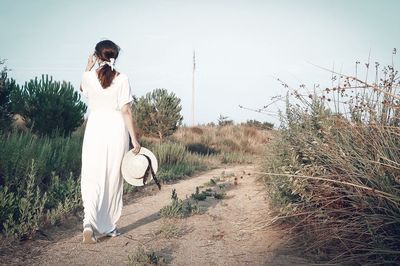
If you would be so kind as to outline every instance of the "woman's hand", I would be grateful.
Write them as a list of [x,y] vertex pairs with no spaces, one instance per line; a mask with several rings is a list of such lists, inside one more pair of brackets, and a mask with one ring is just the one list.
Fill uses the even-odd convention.
[[85,71],[90,71],[93,67],[95,64],[97,60],[97,58],[95,54],[91,54],[88,59],[87,66]]
[[139,143],[135,138],[134,140],[132,140],[133,151],[131,151],[135,154],[138,154],[141,148],[141,147]]

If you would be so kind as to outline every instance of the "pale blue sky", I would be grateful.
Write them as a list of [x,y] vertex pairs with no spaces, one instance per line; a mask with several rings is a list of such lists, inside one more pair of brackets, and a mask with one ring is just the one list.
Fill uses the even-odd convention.
[[[276,118],[240,109],[238,104],[251,108],[258,108],[268,103],[272,96],[285,93],[273,77],[279,77],[294,86],[304,83],[312,87],[313,83],[330,84],[330,74],[312,66],[309,62],[326,67],[335,66],[350,74],[354,74],[354,62],[358,60],[365,64],[371,49],[371,62],[380,61],[382,65],[390,63],[394,47],[400,48],[400,37],[398,33],[400,2],[395,0],[335,1],[298,0],[264,1],[157,1],[153,0],[133,1],[106,1],[0,0],[1,15],[0,20],[1,29],[0,58],[7,58],[7,66],[12,68],[11,76],[21,83],[43,73],[53,75],[55,79],[71,81],[77,90],[89,54],[97,42],[103,39],[111,39],[121,47],[122,51],[117,61],[117,68],[129,76],[134,93],[139,97],[156,88],[166,88],[182,99],[184,122],[191,125],[191,101],[192,51],[196,49],[197,65],[196,88],[196,123],[216,122],[219,115],[223,114],[238,122],[254,119],[277,122]],[[276,106],[270,109],[276,111]]]

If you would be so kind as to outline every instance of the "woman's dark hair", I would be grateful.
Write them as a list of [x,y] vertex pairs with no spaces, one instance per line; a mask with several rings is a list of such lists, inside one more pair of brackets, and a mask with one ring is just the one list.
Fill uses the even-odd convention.
[[[117,59],[120,49],[120,47],[113,42],[109,40],[104,40],[96,44],[95,49],[95,54],[100,60],[110,62],[111,57],[112,58]],[[111,68],[108,64],[104,64],[100,69],[98,75],[99,80],[103,88],[106,88],[110,86],[113,80],[116,75],[116,71]]]

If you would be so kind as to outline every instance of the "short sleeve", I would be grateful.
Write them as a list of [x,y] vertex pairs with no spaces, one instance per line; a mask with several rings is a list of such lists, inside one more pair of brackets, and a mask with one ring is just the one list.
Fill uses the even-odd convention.
[[82,93],[85,98],[88,98],[88,88],[89,88],[88,84],[88,80],[87,73],[89,72],[84,72],[82,76],[81,87],[82,89]]
[[130,83],[128,78],[126,77],[122,82],[118,96],[118,106],[120,110],[125,104],[129,103],[130,106],[132,106],[133,100],[133,95],[131,89]]

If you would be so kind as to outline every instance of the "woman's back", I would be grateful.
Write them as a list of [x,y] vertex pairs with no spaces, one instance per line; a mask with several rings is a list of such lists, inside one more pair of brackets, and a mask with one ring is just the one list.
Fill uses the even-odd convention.
[[119,111],[125,103],[132,101],[132,94],[130,90],[130,86],[128,78],[124,73],[121,73],[114,78],[110,86],[105,89],[102,86],[98,78],[96,71],[94,70],[84,72],[82,79],[82,85],[83,93],[88,100],[89,109],[92,111],[101,110],[115,110]]

